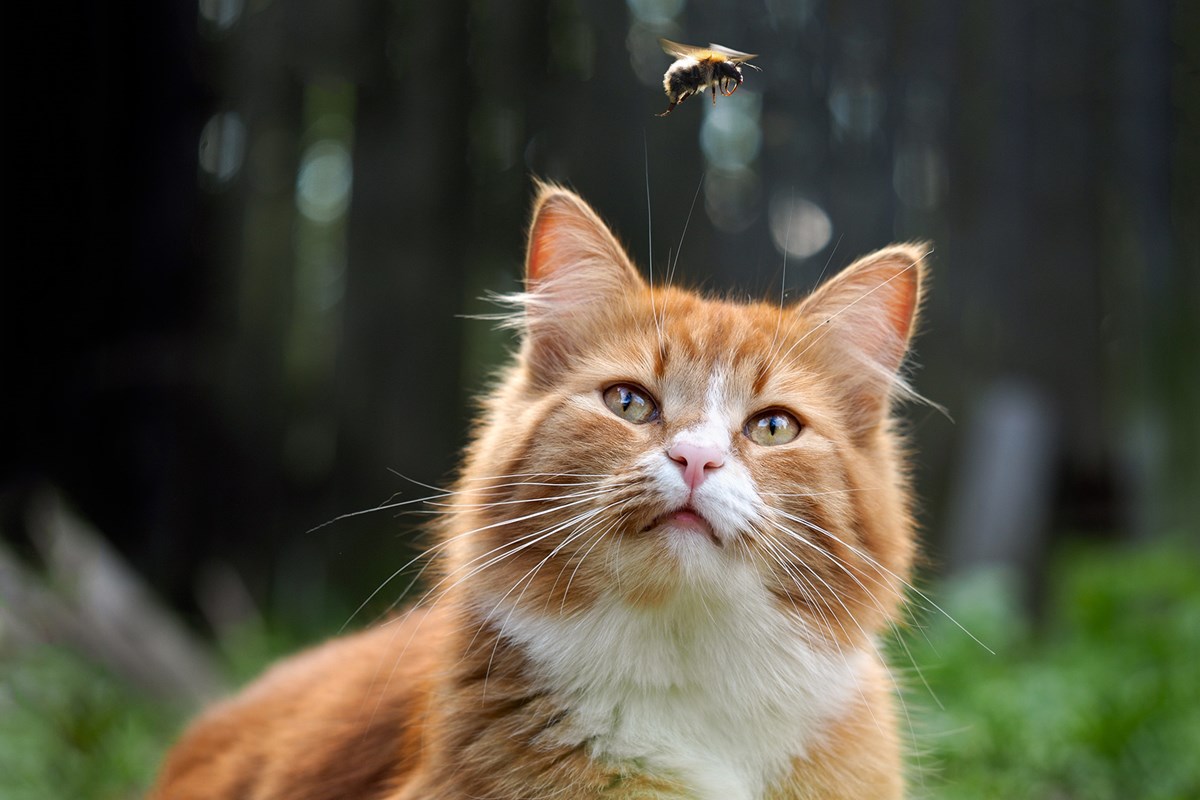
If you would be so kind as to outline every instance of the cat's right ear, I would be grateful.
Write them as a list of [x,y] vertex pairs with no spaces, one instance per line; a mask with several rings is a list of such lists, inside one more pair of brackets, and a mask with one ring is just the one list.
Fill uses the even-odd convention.
[[525,264],[524,314],[528,353],[536,369],[553,372],[562,366],[580,341],[581,327],[593,323],[597,317],[632,290],[642,287],[642,279],[618,240],[592,208],[573,192],[552,184],[539,184],[531,221]]

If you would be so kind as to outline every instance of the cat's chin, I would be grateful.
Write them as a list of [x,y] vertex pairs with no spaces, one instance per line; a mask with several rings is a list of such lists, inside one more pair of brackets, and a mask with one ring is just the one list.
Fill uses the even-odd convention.
[[724,547],[723,543],[716,533],[710,522],[692,506],[684,506],[659,515],[644,529],[643,533],[649,533],[659,531],[669,536],[705,539],[716,547]]

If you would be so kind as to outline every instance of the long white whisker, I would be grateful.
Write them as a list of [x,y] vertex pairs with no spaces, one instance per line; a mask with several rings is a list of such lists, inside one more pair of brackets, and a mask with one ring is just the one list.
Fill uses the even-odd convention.
[[[802,536],[773,520],[769,520],[769,523],[781,532],[826,558],[855,582],[857,586],[865,592],[868,597],[874,598],[873,594],[846,562],[835,554],[821,547]],[[888,584],[880,579],[864,575],[869,580],[873,582],[878,586],[894,593],[894,589]],[[875,605],[878,610],[884,611],[883,607],[876,600]],[[796,519],[790,515],[783,514],[790,519]]]
[[826,530],[804,519],[776,510],[783,516],[807,527],[828,537],[866,561],[879,572],[887,574],[916,595],[931,608],[941,614],[970,638],[990,654],[995,655],[994,651],[975,636],[945,610],[934,602],[931,598],[908,581],[882,565],[874,558]]
[[[865,639],[869,639],[867,632],[862,627],[855,616],[846,605],[841,596],[818,572],[810,567],[801,560],[796,563],[806,568],[810,576],[819,582],[843,609]],[[768,520],[775,527],[783,533],[794,536],[794,533],[772,521]],[[867,591],[867,596],[871,597],[870,592],[859,582],[860,587]],[[855,577],[848,570],[844,570],[853,578]],[[807,543],[817,549],[812,543]],[[795,537],[802,541],[802,537]]]
[[[579,558],[565,586],[560,604],[560,615],[565,613],[566,600],[574,578],[584,561],[594,548],[610,533],[621,525],[627,517],[623,511],[607,528],[601,529],[586,542],[587,548]],[[552,594],[569,562],[563,566],[552,587],[547,599],[547,601]]]
[[[798,561],[798,566],[804,567],[810,575],[821,583],[842,608],[866,641],[870,638],[855,616],[844,603],[838,593],[814,570],[807,566],[803,561]],[[883,731],[883,726],[875,716],[872,705],[866,701],[866,697],[860,686],[859,693],[870,715],[878,730]],[[832,637],[839,654],[848,667],[849,662],[836,637]],[[764,532],[762,542],[771,542],[773,546],[784,549],[768,535]],[[813,604],[825,621],[827,629],[832,633],[832,628],[818,605]],[[885,663],[884,667],[892,682],[893,686],[898,688],[894,678]],[[839,620],[838,625],[848,637],[849,633]],[[833,609],[826,602],[822,602],[828,609],[833,614]],[[784,567],[785,572],[792,576],[791,571]]]
[[799,492],[795,493],[775,492],[760,490],[760,494],[764,496],[777,497],[785,497],[806,498],[862,492],[875,491],[877,489],[870,487],[860,487],[856,488],[848,488],[810,492]]
[[[899,700],[911,735],[915,738],[915,730],[908,709],[907,703],[904,702],[900,686],[892,670],[885,660],[879,659],[893,689],[895,694]],[[809,568],[810,574],[822,583],[835,598],[850,618],[854,624],[866,639],[870,638],[857,619],[841,599],[840,595],[814,570]],[[834,563],[838,565],[863,590],[881,612],[884,610],[874,596],[850,570],[830,553],[826,553]],[[803,542],[820,551],[825,552],[814,544],[795,534],[772,520],[771,524],[782,532]],[[867,703],[867,709],[871,711],[871,706]],[[875,724],[879,725],[877,719]]]
[[845,235],[840,233],[828,257],[816,279],[816,285],[819,285],[824,275],[828,269]]
[[610,479],[612,478],[611,474],[595,473],[578,473],[572,472],[558,473],[536,472],[526,472],[484,476],[467,477],[465,480],[471,482],[487,481],[505,479],[525,477],[534,477],[547,478],[560,477]]
[[776,324],[771,343],[768,349],[767,363],[774,363],[777,344],[782,323],[786,289],[787,258],[790,245],[790,229],[793,215],[789,214],[785,236],[785,244],[783,248],[782,273]]
[[[443,597],[464,581],[468,580],[478,573],[492,564],[509,557],[525,547],[530,546],[557,532],[573,522],[569,519],[568,522],[558,526],[548,529],[544,529],[520,536],[513,540],[490,550],[480,556],[473,558],[455,570],[456,572],[467,567],[488,556],[520,542],[526,542],[522,546],[501,554],[487,563],[472,570],[466,575],[456,581],[439,594],[439,597]],[[417,624],[405,647],[394,662],[393,667],[388,677],[386,685],[389,684],[402,657],[408,646],[414,639],[417,633],[423,625],[425,617],[417,621]],[[451,573],[431,587],[414,605],[413,609],[420,608],[430,596],[437,592],[438,588],[450,578],[455,573]],[[495,525],[490,525],[460,534],[442,543],[437,547],[441,547],[456,539],[475,534],[489,528],[495,527]],[[540,513],[547,513],[559,509],[553,508]],[[379,703],[377,703],[376,708],[372,715],[378,711]],[[529,515],[521,519],[526,519],[536,515]],[[375,679],[374,677],[371,684],[374,685]],[[509,522],[514,522],[518,520],[512,520]],[[379,702],[382,703],[382,696]],[[434,605],[436,605],[436,599]]]
[[465,509],[494,508],[503,506],[535,503],[539,503],[585,497],[593,497],[603,495],[613,490],[607,487],[601,487],[579,492],[574,492],[562,495],[557,495],[552,498],[540,497],[523,498],[499,501],[492,501],[476,503],[465,503],[455,502],[449,503],[431,502],[427,504],[440,509]]
[[[486,671],[490,673],[491,665],[497,649],[509,622],[525,593],[532,584],[533,578],[549,560],[569,544],[601,523],[597,522],[585,527],[577,527],[561,542],[520,578],[496,601],[491,610],[482,616],[480,627],[465,649],[469,651],[480,632],[511,593],[520,585],[524,585],[499,628]],[[562,527],[575,526],[593,519],[604,512],[625,502],[620,500],[577,516]],[[486,677],[484,690],[486,694]],[[513,552],[504,556],[509,557]]]
[[647,209],[649,279],[652,311],[656,326],[660,354],[665,352],[665,346],[663,328],[663,324],[658,315],[654,282],[653,257],[652,210],[651,202],[648,151],[648,143],[644,130],[643,136],[645,163],[645,181]]
[[[573,524],[588,522],[591,524],[574,529],[562,542],[557,545],[533,567],[514,583],[512,587],[499,599],[488,614],[484,615],[485,622],[490,619],[492,615],[517,586],[527,583],[514,602],[508,616],[511,617],[512,612],[519,603],[525,592],[532,583],[532,578],[541,568],[547,562],[568,546],[587,533],[597,528],[602,524],[603,520],[592,521],[596,516],[609,509],[621,504],[621,500],[595,510],[577,516],[572,520]],[[501,632],[505,629],[502,624]]]
[[702,172],[701,177],[697,185],[681,234],[675,256],[674,262],[670,264],[667,275],[666,282],[669,285],[673,282],[682,248],[698,196],[706,177],[706,173]]
[[396,502],[389,502],[379,506],[352,512],[348,512],[337,516],[306,531],[310,534],[341,521],[360,516],[394,509],[419,503],[423,503],[449,496],[442,494]]
[[[585,497],[575,501],[511,519],[503,520],[458,534],[440,542],[422,552],[396,570],[375,589],[355,610],[343,624],[341,630],[345,629],[354,618],[393,580],[417,562],[446,548],[454,542],[482,532],[506,525],[519,523],[554,512],[562,508],[575,506],[588,501],[591,497]],[[409,585],[414,584],[426,570],[428,563],[414,578]],[[430,589],[417,604],[419,604],[434,590]],[[393,608],[400,602],[400,598],[390,606]]]
[[[815,586],[807,579],[788,565],[786,551],[768,532],[759,530],[759,540],[767,549],[773,560],[785,573],[789,577],[800,592],[802,598],[816,610],[834,641],[832,625],[823,608],[828,608],[827,602],[820,598]],[[789,600],[798,614],[799,610],[789,596]],[[839,622],[838,627],[842,628],[843,632],[849,634]],[[841,648],[838,643],[839,653]]]
[[835,320],[855,306],[907,272],[916,267],[916,261],[899,271],[894,275],[876,285],[823,320],[819,324],[797,339],[787,351],[781,356],[780,360],[788,359],[794,349],[814,335],[817,336],[811,343],[790,360],[789,364],[793,364],[829,333]]

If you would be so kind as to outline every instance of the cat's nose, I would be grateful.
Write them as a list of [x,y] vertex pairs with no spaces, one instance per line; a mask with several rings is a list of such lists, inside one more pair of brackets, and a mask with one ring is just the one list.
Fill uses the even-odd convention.
[[691,490],[697,489],[708,476],[709,470],[714,470],[723,466],[725,455],[723,451],[715,447],[685,442],[680,442],[668,449],[667,453],[670,458],[682,465],[685,482]]

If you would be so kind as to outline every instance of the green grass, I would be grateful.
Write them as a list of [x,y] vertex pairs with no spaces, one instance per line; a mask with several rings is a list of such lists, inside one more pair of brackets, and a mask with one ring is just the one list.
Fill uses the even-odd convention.
[[[65,649],[47,646],[15,655],[0,655],[0,799],[11,800],[121,800],[142,797],[149,787],[164,753],[190,715],[190,710],[152,699],[102,669]],[[243,683],[280,655],[298,648],[296,637],[262,630],[253,627],[224,645],[225,669],[231,685]]]
[[44,800],[48,798],[95,798],[99,800],[139,797],[148,785],[164,745],[178,720],[179,712],[152,703],[101,670],[60,649],[47,647],[0,663],[0,796],[9,800]]
[[1055,559],[1045,617],[1036,628],[1015,608],[1010,583],[997,573],[975,575],[941,587],[938,603],[994,651],[992,655],[943,617],[927,614],[925,631],[909,631],[906,641],[930,688],[913,679],[907,694],[920,755],[914,795],[933,798],[1022,798],[1026,800],[1177,800],[1200,797],[1200,554],[1184,546],[1163,546],[1145,550],[1068,548]]
[[[917,751],[913,797],[940,800],[1019,798],[1023,800],[1179,800],[1200,795],[1200,553],[1180,544],[1138,549],[1069,547],[1051,564],[1051,588],[1041,621],[1035,627],[1014,604],[1010,581],[998,573],[979,574],[938,587],[934,599],[996,654],[991,654],[943,616],[933,611],[904,637],[912,659],[897,646],[896,664],[917,664],[928,688],[910,665],[906,702]],[[150,701],[105,672],[62,650],[46,648],[0,662],[0,797],[10,800],[69,798],[108,800],[139,797],[149,784],[163,752],[183,722],[182,712]],[[226,644],[232,681],[251,675],[274,654],[291,647],[286,638],[249,632],[244,639]]]

